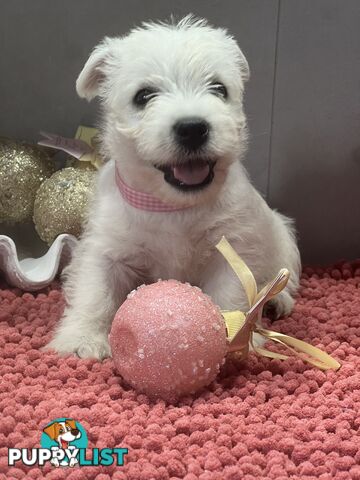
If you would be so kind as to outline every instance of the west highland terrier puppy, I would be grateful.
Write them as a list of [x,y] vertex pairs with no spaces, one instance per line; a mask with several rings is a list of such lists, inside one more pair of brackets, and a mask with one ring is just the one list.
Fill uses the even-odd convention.
[[115,312],[131,290],[142,284],[171,278],[197,285],[223,309],[248,309],[245,293],[233,272],[214,247],[224,234],[253,272],[259,288],[271,280],[281,267],[289,268],[291,275],[287,288],[273,300],[277,316],[290,314],[299,282],[300,260],[291,221],[270,208],[251,184],[241,162],[246,148],[247,128],[243,105],[244,84],[249,78],[249,66],[236,41],[223,29],[212,28],[206,21],[188,16],[178,23],[148,23],[120,38],[105,38],[93,51],[78,78],[76,85],[78,94],[88,100],[99,96],[103,111],[102,140],[104,157],[108,160],[99,172],[96,193],[85,231],[65,275],[66,309],[49,347],[63,354],[72,352],[81,357],[103,358],[110,355],[108,334]]

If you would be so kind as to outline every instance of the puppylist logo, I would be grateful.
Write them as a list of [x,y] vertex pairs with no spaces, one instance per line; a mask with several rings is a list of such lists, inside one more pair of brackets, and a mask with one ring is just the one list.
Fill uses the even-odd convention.
[[128,452],[128,448],[105,448],[101,449],[95,448],[90,450],[91,456],[87,450],[88,441],[86,432],[80,423],[72,419],[64,418],[59,418],[50,423],[43,429],[40,441],[41,448],[34,448],[30,449],[22,448],[8,448],[8,464],[13,467],[18,461],[28,466],[36,465],[43,466],[46,462],[50,462],[54,467],[95,466],[109,466],[113,464],[120,466],[124,466],[124,457]]

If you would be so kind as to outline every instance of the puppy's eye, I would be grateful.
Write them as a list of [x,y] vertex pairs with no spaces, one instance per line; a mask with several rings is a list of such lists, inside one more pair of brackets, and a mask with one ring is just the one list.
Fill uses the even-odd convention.
[[61,427],[61,429],[59,429],[59,433],[61,434],[65,432],[64,431]]
[[67,431],[71,431],[71,428],[67,426],[66,429]]
[[139,90],[134,97],[133,102],[136,106],[141,107],[145,106],[149,101],[157,95],[157,93],[154,89],[148,88],[144,88],[140,90]]
[[225,99],[228,97],[228,93],[226,88],[223,84],[219,82],[216,82],[210,85],[210,91],[215,95],[216,95]]

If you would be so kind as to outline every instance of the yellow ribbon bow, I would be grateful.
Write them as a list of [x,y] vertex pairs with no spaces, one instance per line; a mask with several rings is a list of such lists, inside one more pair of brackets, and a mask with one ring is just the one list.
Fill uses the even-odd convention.
[[80,162],[89,162],[94,168],[98,169],[102,166],[103,160],[99,153],[99,143],[100,145],[99,136],[99,131],[95,128],[87,127],[80,125],[76,131],[75,138],[83,141],[93,150],[90,152],[84,153],[79,159]]
[[285,288],[290,275],[287,269],[281,269],[276,277],[258,293],[256,282],[252,273],[245,263],[238,255],[224,236],[216,247],[232,268],[243,286],[249,303],[249,310],[245,313],[238,310],[222,312],[226,325],[228,334],[229,352],[236,352],[243,360],[247,357],[250,345],[255,352],[266,357],[280,359],[288,359],[287,355],[273,352],[256,346],[253,341],[253,334],[257,333],[266,338],[282,345],[304,361],[323,370],[331,369],[338,370],[341,366],[339,362],[323,351],[305,342],[284,334],[262,328],[259,324],[262,317],[262,313],[265,303],[273,298]]

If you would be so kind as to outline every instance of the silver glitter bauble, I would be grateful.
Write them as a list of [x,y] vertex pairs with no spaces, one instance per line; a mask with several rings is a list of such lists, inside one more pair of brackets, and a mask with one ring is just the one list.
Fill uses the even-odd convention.
[[32,216],[35,197],[37,191],[41,183],[55,171],[54,163],[53,162],[44,148],[36,145],[22,144],[13,140],[5,138],[0,138],[0,223],[14,224],[30,220]]
[[72,234],[78,237],[82,231],[82,225],[86,217],[89,198],[94,189],[94,183],[96,171],[85,169],[77,169],[69,167],[55,173],[41,185],[36,195],[34,210],[34,218],[35,227],[41,239],[50,245],[59,234],[66,233]]

